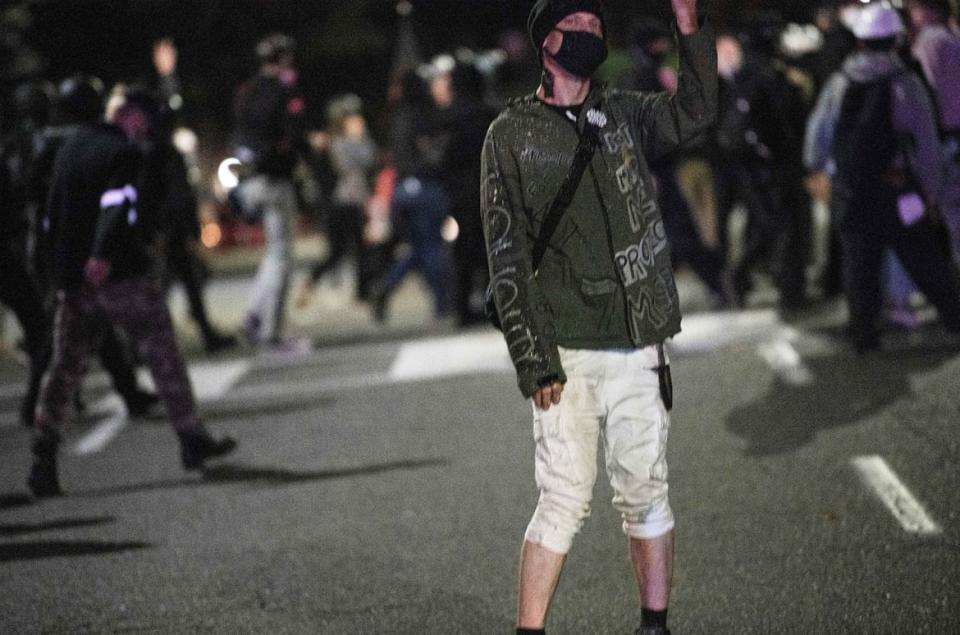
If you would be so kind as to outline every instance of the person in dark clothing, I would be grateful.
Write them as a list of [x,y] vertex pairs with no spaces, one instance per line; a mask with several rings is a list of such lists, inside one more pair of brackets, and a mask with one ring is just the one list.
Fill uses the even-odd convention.
[[444,181],[451,205],[451,213],[459,229],[453,248],[453,259],[455,282],[453,303],[459,323],[465,325],[486,322],[486,317],[483,310],[483,294],[488,282],[487,265],[480,211],[480,157],[487,128],[497,114],[482,101],[483,78],[473,66],[465,63],[459,63],[449,72],[441,72],[431,80],[431,94],[439,111],[440,125],[445,139],[446,157],[443,162],[445,169]]
[[231,452],[237,444],[230,438],[214,439],[197,416],[191,385],[177,345],[163,294],[149,277],[150,263],[146,245],[146,226],[158,211],[149,186],[143,186],[140,145],[149,139],[156,108],[143,97],[122,106],[115,115],[116,126],[82,124],[57,155],[47,208],[51,222],[51,278],[58,292],[53,357],[41,388],[32,450],[34,458],[27,484],[37,498],[61,494],[57,466],[57,454],[67,406],[86,367],[87,355],[99,336],[104,323],[118,324],[138,346],[149,366],[165,408],[178,435],[183,467],[189,470],[202,469],[205,460]]
[[381,287],[374,296],[374,318],[382,322],[385,318],[390,295],[411,270],[422,269],[433,296],[434,315],[438,317],[447,312],[448,275],[447,250],[441,234],[442,225],[450,213],[449,196],[443,184],[445,169],[443,163],[446,147],[437,111],[427,95],[422,81],[415,71],[409,71],[403,82],[403,98],[392,117],[391,146],[397,174],[397,182],[392,203],[393,225],[398,236],[410,246],[410,251],[392,263],[385,276]]
[[27,391],[20,408],[20,419],[23,424],[30,426],[42,375],[49,357],[48,332],[49,324],[38,290],[28,269],[23,251],[24,237],[27,233],[28,224],[13,192],[15,186],[7,162],[3,160],[0,164],[0,302],[9,308],[17,318],[24,336],[24,349],[30,361]]
[[872,4],[860,12],[853,30],[860,44],[826,85],[808,123],[804,159],[809,170],[830,172],[832,179],[831,209],[843,249],[844,289],[850,313],[849,336],[856,351],[867,352],[881,346],[879,317],[882,305],[881,264],[885,247],[893,249],[912,280],[937,309],[942,323],[951,331],[960,332],[960,278],[947,247],[940,244],[930,215],[942,192],[941,156],[934,109],[920,78],[904,64],[896,52],[896,41],[905,28],[897,11],[883,4]]
[[[34,107],[34,124],[29,126],[29,141],[18,145],[18,181],[14,188],[19,194],[6,200],[16,201],[21,227],[29,227],[28,254],[24,255],[22,239],[14,252],[8,252],[7,270],[20,272],[17,277],[5,278],[13,284],[20,312],[30,316],[24,326],[28,341],[42,342],[39,348],[31,347],[32,364],[28,389],[21,408],[21,422],[28,427],[33,426],[33,415],[40,388],[40,380],[50,361],[52,346],[50,334],[54,290],[50,286],[48,276],[48,234],[51,228],[46,212],[46,201],[56,153],[65,140],[73,133],[78,122],[98,117],[102,96],[95,79],[77,76],[63,82],[56,97],[57,105],[54,115],[54,125],[38,125],[51,123],[50,114],[40,114]],[[111,327],[105,330],[99,351],[101,362],[132,416],[147,415],[157,403],[157,396],[139,386],[127,345]],[[78,411],[84,410],[79,391],[73,398]],[[42,338],[37,334],[40,329],[45,330]],[[28,299],[34,294],[37,302]]]
[[366,251],[363,238],[365,219],[365,209],[371,195],[370,176],[378,160],[377,147],[369,136],[360,98],[355,95],[345,95],[332,100],[326,111],[331,132],[326,151],[336,178],[332,190],[331,203],[327,223],[328,255],[312,268],[309,278],[305,280],[298,294],[298,306],[304,306],[308,304],[314,285],[325,275],[332,271],[351,253],[356,257],[356,292],[359,299],[367,297],[371,282],[367,275]]
[[[489,128],[482,155],[482,211],[494,302],[522,395],[532,401],[535,475],[540,497],[524,536],[520,555],[517,634],[542,633],[568,551],[590,510],[601,438],[615,507],[620,513],[641,606],[639,635],[669,635],[667,615],[672,583],[674,517],[669,500],[666,459],[672,397],[664,342],[680,331],[681,314],[668,242],[648,165],[693,139],[716,122],[716,51],[712,29],[698,19],[697,0],[671,0],[681,60],[676,95],[626,92],[593,82],[591,78],[608,53],[602,1],[596,0],[537,0],[530,14],[528,28],[544,72],[537,92],[510,104]],[[562,217],[553,205],[562,196]]]
[[248,304],[244,330],[249,342],[259,347],[285,346],[281,336],[287,290],[292,266],[293,221],[297,211],[297,198],[292,176],[300,155],[305,153],[306,142],[302,131],[306,104],[297,89],[297,74],[294,64],[294,41],[289,36],[274,34],[262,39],[256,50],[261,65],[258,73],[240,88],[235,105],[236,128],[234,134],[236,158],[253,169],[254,175],[244,180],[236,191],[242,207],[262,221],[266,242],[266,252],[260,264]]
[[777,282],[782,307],[792,309],[804,305],[806,253],[797,247],[803,245],[803,214],[810,213],[794,195],[802,186],[801,135],[788,109],[798,98],[782,76],[758,57],[748,54],[735,36],[724,33],[717,42],[720,83],[720,116],[716,134],[719,153],[717,166],[718,219],[722,248],[729,250],[726,228],[734,204],[739,201],[745,206],[748,216],[748,225],[742,253],[730,272],[730,290],[736,303],[742,307],[752,286],[752,271],[761,263],[768,262]]
[[199,329],[207,353],[215,353],[236,345],[236,338],[218,332],[209,321],[203,296],[205,266],[198,255],[200,234],[200,228],[197,216],[197,198],[189,177],[184,157],[172,142],[174,119],[183,102],[177,72],[177,49],[169,39],[155,42],[153,53],[154,64],[158,77],[158,94],[161,113],[152,148],[153,160],[164,189],[158,226],[159,251],[164,255],[164,285],[168,287],[173,280],[181,282],[186,293],[191,316]]

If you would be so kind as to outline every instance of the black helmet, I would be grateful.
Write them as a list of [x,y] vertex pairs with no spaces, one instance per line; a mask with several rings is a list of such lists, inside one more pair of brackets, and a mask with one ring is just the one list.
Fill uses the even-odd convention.
[[95,122],[102,116],[104,104],[104,87],[102,81],[96,77],[83,75],[76,75],[62,81],[58,89],[57,109],[61,118],[69,122]]
[[263,38],[256,46],[256,53],[261,63],[277,63],[284,55],[292,55],[295,49],[296,44],[294,39],[287,35],[280,33],[274,33]]

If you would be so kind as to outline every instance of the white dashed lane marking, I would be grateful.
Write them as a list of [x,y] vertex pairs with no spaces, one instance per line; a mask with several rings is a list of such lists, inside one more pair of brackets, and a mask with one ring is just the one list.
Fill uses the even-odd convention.
[[105,417],[96,426],[79,439],[72,449],[73,455],[88,455],[100,452],[125,428],[128,422],[128,412],[122,399],[116,394],[111,394],[90,406],[90,415],[94,417]]
[[805,364],[791,341],[796,338],[796,334],[792,329],[784,328],[778,335],[758,347],[758,353],[778,376],[789,385],[796,386],[808,386],[814,384],[814,375]]
[[[76,455],[88,455],[100,452],[121,433],[128,423],[128,412],[121,398],[115,394],[110,395],[92,405],[88,416],[103,419],[79,439],[71,451]],[[248,359],[217,363],[202,363],[190,366],[188,371],[197,402],[207,402],[219,399],[237,383],[251,368],[252,364]],[[154,390],[156,390],[149,372],[141,372],[139,377],[141,384]]]
[[862,456],[853,458],[851,462],[863,481],[875,494],[908,533],[924,536],[930,536],[942,533],[942,529],[928,514],[922,505],[900,480],[881,456]]

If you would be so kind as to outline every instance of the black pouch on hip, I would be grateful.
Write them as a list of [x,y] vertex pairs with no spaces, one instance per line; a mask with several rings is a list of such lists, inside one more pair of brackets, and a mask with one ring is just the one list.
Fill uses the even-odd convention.
[[663,344],[657,345],[658,357],[658,365],[657,370],[659,381],[660,394],[665,407],[668,412],[672,411],[673,403],[673,387],[670,366],[666,362]]

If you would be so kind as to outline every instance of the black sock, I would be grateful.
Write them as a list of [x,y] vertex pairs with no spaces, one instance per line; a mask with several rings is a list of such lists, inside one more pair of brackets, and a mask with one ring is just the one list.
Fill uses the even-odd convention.
[[517,627],[516,631],[516,635],[545,635],[545,629],[530,629]]
[[641,608],[641,626],[656,626],[666,628],[667,618],[667,609],[658,611],[645,608]]

